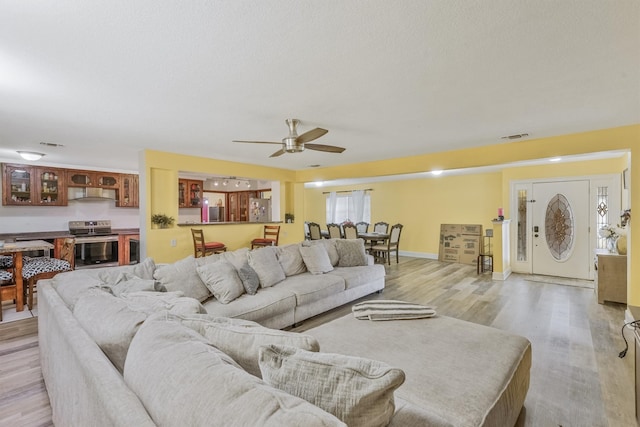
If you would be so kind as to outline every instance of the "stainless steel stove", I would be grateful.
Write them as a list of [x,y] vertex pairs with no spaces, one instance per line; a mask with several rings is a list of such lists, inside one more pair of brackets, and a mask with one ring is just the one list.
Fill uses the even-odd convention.
[[83,268],[118,265],[118,235],[112,233],[111,220],[92,220],[90,221],[69,221],[69,232],[76,237],[76,249],[75,253],[76,261],[76,268]]

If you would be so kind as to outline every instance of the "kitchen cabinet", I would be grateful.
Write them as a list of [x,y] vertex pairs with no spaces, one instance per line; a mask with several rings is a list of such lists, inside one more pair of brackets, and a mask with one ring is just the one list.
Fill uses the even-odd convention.
[[178,184],[178,197],[179,207],[198,208],[202,208],[203,188],[203,181],[199,180],[179,179]]
[[120,187],[118,191],[118,196],[116,206],[119,207],[139,207],[139,200],[138,175],[130,174],[122,174],[120,177]]
[[68,170],[67,177],[67,185],[70,187],[96,187],[112,189],[119,189],[120,179],[120,174],[116,173],[96,171]]
[[257,197],[257,191],[244,191],[242,192],[233,192],[227,194],[228,217],[228,221],[233,222],[242,222],[249,221],[249,203],[251,198]]
[[2,164],[3,176],[3,205],[44,206],[67,206],[66,192],[66,188],[64,184],[65,170],[56,168],[42,167],[14,164]]

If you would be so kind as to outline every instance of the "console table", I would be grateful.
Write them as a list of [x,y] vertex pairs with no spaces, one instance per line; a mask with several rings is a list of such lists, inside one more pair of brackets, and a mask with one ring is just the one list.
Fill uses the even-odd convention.
[[596,272],[594,284],[594,288],[597,296],[597,300],[601,305],[605,301],[621,303],[627,304],[627,256],[611,253],[605,250],[597,250],[595,264]]

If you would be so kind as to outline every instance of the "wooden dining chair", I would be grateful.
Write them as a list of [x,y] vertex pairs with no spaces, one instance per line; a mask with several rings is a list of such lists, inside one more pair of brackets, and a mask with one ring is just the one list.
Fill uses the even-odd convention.
[[321,229],[319,224],[314,222],[308,222],[310,240],[321,240],[322,238],[322,234]]
[[3,300],[16,300],[16,285],[14,280],[13,265],[13,256],[4,256],[0,256],[0,321],[2,321],[2,309],[1,305]]
[[352,224],[346,224],[341,228],[343,228],[344,238],[347,239],[357,239],[358,237],[358,231],[356,226]]
[[42,279],[49,279],[60,273],[73,270],[75,267],[75,238],[65,238],[59,247],[53,250],[59,253],[58,257],[50,257],[46,256],[40,257],[30,257],[24,261],[22,269],[22,277],[24,282],[23,289],[23,295],[29,309],[33,309],[33,299],[34,295],[37,291],[37,282]]
[[362,221],[355,224],[358,231],[358,233],[366,233],[368,232],[369,224],[368,222]]
[[371,249],[376,259],[380,259],[384,262],[385,258],[390,266],[391,263],[390,260],[391,253],[395,251],[396,255],[396,262],[399,263],[399,242],[401,233],[403,226],[400,224],[396,224],[391,227],[391,231],[390,236],[386,243],[387,244],[380,244],[374,245]]
[[208,256],[217,253],[221,253],[226,251],[227,249],[225,244],[220,242],[212,241],[206,242],[204,236],[203,229],[191,229],[193,241],[194,249],[194,256],[195,258]]
[[263,238],[257,238],[252,240],[251,245],[252,250],[256,247],[274,246],[278,246],[280,227],[279,225],[264,225]]
[[329,223],[331,224],[327,224],[327,228],[329,236],[329,238],[338,239],[342,237],[341,229],[340,225],[339,225],[335,223]]

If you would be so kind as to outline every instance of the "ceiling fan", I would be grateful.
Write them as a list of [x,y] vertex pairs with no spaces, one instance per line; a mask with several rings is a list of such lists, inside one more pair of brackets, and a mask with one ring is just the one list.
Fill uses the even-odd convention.
[[346,148],[329,145],[317,144],[311,144],[310,142],[328,133],[328,129],[316,128],[299,135],[297,133],[296,127],[301,122],[297,119],[286,119],[285,121],[289,129],[289,135],[281,140],[283,142],[253,141],[235,140],[232,142],[247,143],[281,144],[282,148],[271,155],[270,157],[276,157],[286,153],[298,153],[304,151],[305,149],[336,153],[342,153]]

